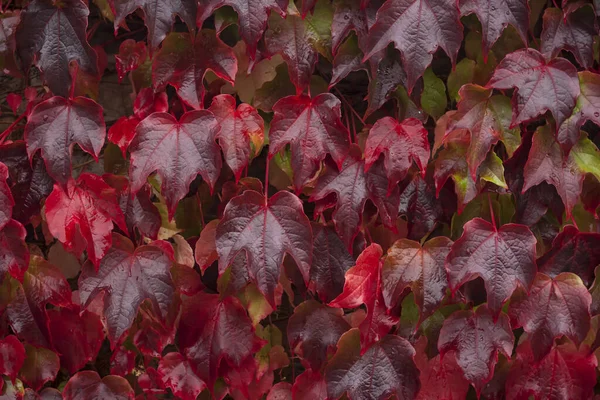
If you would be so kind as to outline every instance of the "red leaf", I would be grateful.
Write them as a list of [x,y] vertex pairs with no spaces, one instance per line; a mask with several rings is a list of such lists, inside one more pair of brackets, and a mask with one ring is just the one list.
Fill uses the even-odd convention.
[[40,150],[49,174],[66,190],[68,181],[71,177],[71,156],[75,142],[86,152],[93,156],[96,160],[104,144],[106,130],[102,107],[91,99],[80,97],[73,99],[67,99],[56,96],[38,104],[29,116],[25,131],[28,155],[32,160],[35,153]]
[[220,127],[220,131],[218,135],[219,143],[223,150],[225,161],[234,173],[237,182],[238,182],[244,169],[247,168],[251,157],[251,142],[259,141],[262,145],[264,138],[264,121],[255,108],[247,104],[243,103],[236,108],[236,101],[234,97],[226,94],[222,94],[213,98],[211,105],[209,109],[216,117]]
[[360,151],[357,147],[353,146],[344,162],[340,172],[330,166],[320,177],[310,199],[312,201],[319,201],[327,198],[332,194],[336,194],[336,209],[333,215],[336,230],[346,245],[350,250],[359,231],[362,221],[363,210],[367,200],[371,200],[377,208],[385,226],[394,230],[399,207],[399,191],[397,186],[388,194],[388,179],[383,168],[383,162],[378,162],[365,173],[365,164],[361,157]]
[[28,267],[29,263],[29,252],[25,243],[26,233],[26,229],[18,222],[14,220],[10,220],[0,232],[0,281],[2,281],[7,273],[16,279],[22,281],[24,274]]
[[134,400],[134,392],[130,385],[125,378],[112,375],[108,375],[101,379],[97,372],[93,371],[82,371],[72,376],[67,383],[63,391],[64,400],[82,400],[108,398],[116,400]]
[[287,331],[290,347],[294,353],[298,354],[301,358],[305,360],[312,370],[319,371],[326,363],[329,354],[333,354],[340,336],[351,328],[347,321],[343,317],[343,310],[338,308],[334,308],[323,305],[313,300],[309,300],[302,303],[295,308],[293,314],[289,319]]
[[532,397],[543,399],[592,399],[596,382],[596,368],[598,364],[596,357],[586,348],[579,350],[571,343],[567,343],[554,347],[548,355],[539,362],[535,361],[529,339],[517,348],[516,360],[511,369],[506,386],[506,400],[524,399]]
[[407,87],[410,92],[419,78],[430,64],[433,58],[433,53],[440,47],[446,52],[454,64],[461,45],[463,31],[457,2],[446,0],[427,1],[423,0],[387,0],[385,4],[378,10],[376,22],[369,31],[367,43],[368,50],[365,59],[386,48],[390,42],[394,42],[395,47],[402,53],[404,68],[407,74],[408,83]]
[[219,175],[221,167],[221,157],[220,150],[215,140],[218,133],[217,119],[208,110],[186,112],[178,121],[171,114],[163,113],[154,113],[142,121],[136,128],[136,135],[130,146],[131,158],[130,173],[131,191],[134,195],[144,186],[147,177],[156,170],[162,181],[161,192],[165,198],[168,209],[169,219],[173,217],[178,202],[187,194],[190,184],[199,173],[212,189]]
[[119,80],[120,81],[125,77],[128,72],[136,70],[140,65],[146,61],[148,54],[145,42],[137,42],[132,39],[125,39],[120,45],[118,54],[115,54],[115,64]]
[[327,385],[323,377],[317,372],[308,369],[296,377],[292,389],[292,396],[294,400],[326,400],[327,396]]
[[227,206],[223,218],[217,227],[216,244],[219,255],[219,273],[222,274],[233,262],[240,252],[245,252],[248,260],[247,267],[250,279],[265,296],[268,302],[275,308],[275,289],[279,281],[284,254],[287,253],[293,257],[301,272],[305,282],[308,282],[312,255],[312,233],[309,220],[304,213],[301,201],[293,194],[283,191],[278,192],[267,201],[263,195],[252,190],[248,190],[232,199]]
[[519,285],[526,289],[530,287],[534,279],[536,271],[535,255],[536,239],[527,226],[516,224],[508,224],[499,228],[480,218],[475,218],[465,224],[462,236],[452,245],[452,249],[446,260],[450,289],[454,292],[465,283],[480,276],[485,282],[488,305],[491,312],[496,316],[500,313],[501,307]]
[[504,89],[519,88],[513,95],[513,113],[512,126],[531,120],[549,110],[559,126],[571,114],[580,91],[577,79],[577,70],[570,62],[562,58],[557,58],[547,61],[541,53],[534,49],[530,48],[516,51],[507,55],[497,67],[487,86],[497,89]]
[[36,391],[40,389],[46,382],[54,380],[60,368],[60,363],[58,355],[54,352],[48,349],[41,347],[35,347],[28,344],[25,347],[26,354],[25,361],[19,372],[19,376],[25,383]]
[[197,3],[193,0],[175,0],[162,4],[156,2],[151,0],[108,0],[115,16],[114,21],[115,32],[118,30],[119,26],[125,22],[125,17],[137,10],[138,8],[142,9],[145,19],[145,24],[148,29],[148,42],[152,48],[157,48],[171,29],[175,21],[175,14],[185,22],[189,29],[192,30],[196,27],[196,19]]
[[357,399],[386,399],[395,394],[399,399],[411,399],[415,398],[420,387],[418,370],[413,359],[416,352],[408,341],[398,336],[388,335],[371,346],[361,356],[360,336],[357,329],[353,329],[343,334],[338,343],[338,350],[327,366],[325,375],[328,397],[337,399],[347,392],[348,398]]
[[271,158],[289,143],[292,155],[291,163],[294,174],[294,186],[297,192],[313,177],[320,167],[320,163],[329,153],[340,168],[348,152],[349,134],[341,121],[341,101],[331,93],[324,93],[313,98],[303,95],[286,97],[278,101],[273,107],[274,115],[269,132],[269,157]]
[[6,100],[14,115],[16,116],[19,108],[22,102],[22,98],[23,97],[18,94],[14,93],[10,93],[6,95]]
[[169,271],[173,258],[173,251],[171,245],[162,241],[156,241],[151,244],[135,248],[129,239],[115,234],[113,240],[113,246],[103,258],[97,271],[89,263],[85,265],[79,278],[79,286],[81,301],[85,308],[97,296],[104,292],[104,316],[106,320],[108,335],[113,347],[121,337],[131,326],[141,303],[148,298],[157,313],[165,319],[173,297],[174,289]]
[[64,0],[57,4],[53,2],[44,0],[33,0],[21,14],[21,23],[16,33],[16,39],[23,69],[27,70],[31,64],[35,64],[43,73],[44,79],[54,94],[61,96],[68,96],[71,77],[69,65],[72,61],[76,61],[81,70],[93,76],[98,74],[96,53],[87,41],[86,34],[89,11],[87,6],[82,0]]
[[0,374],[9,376],[14,381],[25,360],[25,349],[23,345],[14,335],[9,335],[0,341]]
[[288,14],[285,18],[271,18],[269,22],[269,28],[265,34],[265,43],[268,49],[271,54],[281,54],[288,67],[289,75],[291,81],[296,88],[296,94],[300,95],[305,89],[309,87],[311,77],[318,59],[318,54],[313,45],[313,34],[307,26],[305,22],[300,16]]
[[260,349],[263,343],[254,333],[254,328],[243,307],[236,298],[230,297],[220,300],[218,295],[201,292],[194,296],[184,299],[181,318],[179,325],[179,348],[189,361],[195,373],[212,391],[222,359],[231,367],[239,367],[245,359]]
[[592,301],[591,296],[581,280],[577,275],[570,273],[561,273],[553,279],[542,273],[538,273],[529,293],[522,293],[511,300],[509,312],[514,328],[523,327],[532,342],[531,349],[536,359],[539,360],[548,354],[554,343],[554,339],[563,335],[569,336],[577,345],[582,342],[590,328],[590,306]]
[[214,262],[218,260],[218,255],[216,247],[216,232],[219,220],[212,220],[205,225],[200,234],[200,236],[195,245],[195,260],[200,267],[200,270],[203,274],[209,266],[210,267]]
[[452,314],[445,320],[439,335],[438,348],[442,357],[449,351],[456,351],[456,359],[464,374],[465,378],[473,384],[479,396],[485,384],[490,381],[493,375],[499,351],[508,357],[512,354],[514,339],[508,316],[502,313],[496,318],[486,305],[480,305],[476,311],[458,311]]
[[135,358],[138,353],[127,349],[123,346],[114,351],[110,358],[110,371],[111,375],[117,375],[124,376],[130,374],[134,370],[136,366],[136,362]]
[[186,33],[170,33],[163,42],[160,50],[154,58],[152,75],[155,87],[161,88],[169,84],[175,87],[180,98],[187,104],[196,109],[202,108],[205,91],[203,81],[207,70],[211,70],[219,77],[233,83],[237,72],[237,60],[233,51],[217,37],[214,31],[205,29],[198,32],[195,37]]
[[450,251],[453,242],[445,237],[437,237],[428,241],[422,246],[417,242],[406,239],[399,240],[389,249],[382,270],[382,292],[387,308],[391,308],[396,305],[405,289],[409,286],[415,297],[415,301],[420,310],[420,321],[422,321],[433,313],[439,306],[445,295],[448,286],[447,275],[444,265],[446,257]]
[[174,395],[178,396],[183,400],[195,400],[200,393],[206,388],[206,384],[193,372],[189,361],[179,353],[172,352],[161,358],[158,368],[158,373],[164,385],[172,390]]
[[0,229],[4,228],[11,220],[13,207],[15,204],[10,188],[6,180],[9,178],[9,172],[8,167],[4,164],[0,162]]
[[389,181],[389,188],[395,187],[399,181],[403,179],[414,161],[424,177],[430,153],[428,138],[428,133],[421,122],[414,118],[410,118],[400,122],[390,117],[384,117],[376,122],[370,131],[365,144],[365,168],[366,172],[377,160],[381,154],[385,155],[385,167]]
[[88,257],[96,267],[111,244],[111,233],[114,221],[123,231],[127,231],[122,212],[118,205],[116,192],[97,175],[85,173],[80,175],[77,181],[70,180],[65,193],[56,183],[53,191],[46,201],[46,216],[50,232],[64,245],[66,249],[79,255],[86,249]]
[[125,116],[121,117],[109,128],[107,137],[110,142],[118,146],[121,151],[124,158],[126,158],[126,151],[135,136],[137,126],[140,122],[140,120],[137,116],[134,115],[130,116]]

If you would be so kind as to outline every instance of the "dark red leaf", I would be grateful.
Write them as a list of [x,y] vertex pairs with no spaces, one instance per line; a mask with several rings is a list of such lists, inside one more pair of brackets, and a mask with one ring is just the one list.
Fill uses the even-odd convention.
[[9,177],[9,172],[8,167],[4,164],[0,162],[0,229],[4,228],[11,220],[13,208],[15,204],[10,188],[7,181]]
[[13,335],[9,335],[0,341],[0,374],[9,376],[14,381],[25,360],[26,355],[24,345]]
[[371,60],[371,66],[370,70],[372,75],[369,83],[367,96],[368,106],[364,118],[366,118],[379,109],[387,102],[392,92],[401,84],[404,86],[406,85],[406,73],[402,65],[400,53],[394,50],[388,51],[382,53],[381,60],[378,61],[374,59]]
[[148,54],[145,42],[137,42],[132,39],[125,39],[120,45],[118,54],[115,54],[115,65],[120,82],[125,77],[128,72],[135,70],[144,62],[146,61]]
[[499,351],[509,358],[512,354],[514,338],[508,316],[501,312],[497,320],[487,306],[483,305],[478,307],[476,311],[458,311],[450,315],[444,322],[439,336],[438,347],[442,357],[449,351],[455,351],[457,363],[463,371],[465,378],[473,384],[478,394],[480,393],[486,383],[491,380]]
[[365,66],[362,62],[363,54],[359,48],[356,36],[350,36],[339,48],[335,55],[333,62],[333,67],[331,80],[329,86],[331,88],[345,78],[352,72],[363,69],[367,70]]
[[216,232],[219,220],[212,220],[205,225],[200,234],[200,236],[196,243],[194,252],[195,256],[195,260],[199,266],[202,273],[216,261],[218,260],[218,255],[216,247]]
[[14,115],[16,116],[19,108],[22,102],[22,96],[18,94],[14,93],[10,93],[6,96],[6,100]]
[[127,349],[123,346],[122,346],[115,350],[111,356],[110,365],[110,371],[111,375],[117,375],[124,376],[130,374],[134,370],[136,366],[136,362],[135,358],[138,353]]
[[122,377],[111,375],[105,376],[102,380],[96,371],[82,371],[72,376],[67,383],[63,391],[64,400],[114,399],[115,400],[134,400],[134,392],[127,380]]
[[101,261],[97,271],[92,264],[85,264],[79,279],[79,288],[82,305],[86,308],[97,295],[104,294],[104,316],[106,320],[108,335],[113,347],[121,337],[131,326],[141,304],[146,298],[150,301],[156,313],[165,318],[173,298],[174,288],[169,271],[173,260],[173,249],[166,241],[156,241],[151,244],[135,248],[129,239],[119,235],[113,235],[113,245]]
[[19,372],[19,376],[25,383],[36,391],[40,389],[48,381],[54,380],[60,368],[60,363],[58,355],[51,350],[41,347],[37,347],[27,344],[25,347],[26,354],[25,361]]
[[206,384],[194,373],[188,360],[181,354],[173,352],[168,354],[161,358],[158,368],[158,373],[161,378],[164,385],[172,390],[174,394],[183,400],[195,400],[200,393],[206,388]]
[[24,274],[28,267],[29,263],[29,252],[25,243],[26,231],[24,227],[18,222],[14,220],[10,220],[0,232],[0,281],[2,281],[7,273],[8,273],[16,279],[22,281]]
[[536,238],[527,226],[516,224],[508,224],[499,228],[480,218],[475,218],[465,224],[462,236],[452,245],[452,249],[446,260],[450,289],[454,292],[465,283],[479,277],[484,280],[487,294],[488,306],[492,313],[498,315],[504,303],[518,286],[529,289],[534,279],[537,270],[535,261],[536,247]]
[[333,53],[336,54],[338,49],[344,40],[347,38],[351,31],[355,32],[358,39],[358,46],[363,52],[367,50],[366,42],[368,30],[372,27],[375,22],[377,11],[383,2],[382,0],[371,1],[367,7],[362,7],[362,0],[349,0],[345,1],[337,1],[335,4],[335,10],[331,27],[332,47]]
[[16,56],[16,42],[15,37],[16,31],[21,19],[19,10],[14,11],[6,10],[0,18],[0,70],[15,77],[20,77],[21,73],[17,65]]
[[323,376],[319,373],[308,369],[296,377],[292,389],[292,396],[294,400],[326,400],[327,396],[327,385]]
[[275,289],[279,281],[284,254],[287,253],[292,256],[299,268],[306,284],[308,282],[312,255],[312,234],[310,223],[303,210],[301,201],[294,195],[288,192],[280,191],[268,200],[261,194],[252,190],[248,190],[232,199],[227,206],[223,218],[217,227],[216,245],[219,256],[219,273],[222,274],[234,261],[240,252],[245,252],[248,260],[247,269],[251,280],[265,296],[268,302],[275,308]]
[[82,71],[94,76],[98,74],[97,54],[89,44],[86,35],[89,11],[87,6],[82,0],[64,0],[57,4],[47,0],[33,0],[21,14],[21,23],[16,33],[17,48],[24,71],[28,69],[30,65],[34,64],[42,71],[44,79],[54,94],[67,97],[71,83],[71,76],[68,64],[75,60]]
[[456,200],[454,199],[449,200],[447,195],[451,192],[442,188],[438,197],[436,197],[436,189],[431,174],[427,174],[425,179],[418,173],[414,173],[411,179],[401,185],[401,190],[399,210],[399,214],[403,215],[408,221],[409,238],[419,240],[425,236],[435,228],[438,222],[442,221],[444,216],[444,209],[441,203],[446,207],[454,209],[450,212],[454,212]]

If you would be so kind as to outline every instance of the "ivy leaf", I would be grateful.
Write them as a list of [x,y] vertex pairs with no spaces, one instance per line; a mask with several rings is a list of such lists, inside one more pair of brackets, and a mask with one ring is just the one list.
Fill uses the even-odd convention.
[[288,327],[288,338],[292,351],[302,357],[313,371],[320,371],[322,367],[326,364],[328,355],[333,353],[340,336],[351,328],[347,321],[343,317],[343,310],[339,308],[328,307],[313,300],[308,300],[295,307],[293,315],[289,318]]
[[459,5],[462,16],[475,13],[481,23],[482,41],[482,52],[486,61],[489,50],[500,37],[505,28],[510,24],[514,27],[524,43],[527,44],[527,34],[529,26],[529,7],[526,0],[493,0],[488,3],[480,0],[460,0]]
[[400,122],[391,117],[384,117],[376,122],[369,132],[365,146],[365,172],[377,161],[381,154],[385,155],[384,163],[389,181],[390,192],[394,186],[405,177],[409,169],[414,161],[424,177],[430,153],[428,138],[428,133],[421,122],[413,117]]
[[570,273],[561,273],[553,279],[542,273],[538,273],[529,293],[520,293],[511,300],[509,312],[514,328],[523,327],[532,342],[530,347],[537,362],[549,353],[554,343],[554,339],[563,335],[567,336],[577,344],[581,343],[589,331],[590,325],[590,306],[592,301],[591,296],[581,280],[577,275]]
[[461,45],[463,31],[457,3],[447,0],[436,0],[432,2],[423,0],[387,0],[377,12],[377,20],[369,31],[367,42],[368,50],[365,55],[365,59],[369,59],[378,52],[386,48],[390,42],[394,42],[395,47],[403,54],[403,65],[407,75],[407,89],[411,92],[417,80],[431,63],[434,51],[441,47],[455,64],[458,51]]
[[207,71],[211,70],[220,78],[233,83],[237,72],[237,59],[232,49],[222,42],[213,30],[204,29],[195,36],[185,33],[170,33],[163,42],[161,48],[154,58],[152,68],[152,77],[155,88],[162,89],[168,84],[174,86],[180,98],[187,104],[196,109],[202,108],[205,93],[204,78]]
[[14,381],[17,376],[17,374],[23,365],[26,357],[25,349],[22,343],[13,335],[8,335],[0,341],[0,374],[9,376]]
[[134,391],[126,379],[122,377],[113,375],[108,375],[101,379],[97,372],[93,371],[81,371],[71,377],[64,388],[63,392],[64,400],[76,400],[99,399],[103,397],[108,397],[115,400],[129,400],[134,398]]
[[181,353],[171,352],[162,357],[159,363],[158,369],[158,373],[164,385],[172,390],[174,395],[179,397],[184,400],[195,400],[202,391],[206,388],[206,384],[194,373],[189,362]]
[[305,282],[308,282],[312,255],[312,233],[309,220],[304,213],[301,201],[294,194],[284,191],[278,192],[267,201],[263,195],[252,190],[248,190],[232,199],[226,207],[223,218],[217,228],[216,240],[219,257],[219,273],[223,274],[241,252],[245,252],[248,260],[247,267],[249,276],[272,307],[276,309],[275,298],[275,289],[279,281],[284,256],[286,252],[293,257],[301,272]]
[[50,232],[71,252],[80,255],[85,249],[89,258],[95,266],[99,266],[100,261],[111,245],[111,232],[113,228],[113,222],[124,231],[128,230],[121,210],[118,205],[116,192],[97,175],[84,173],[75,181],[70,179],[66,193],[56,183],[53,190],[46,200],[46,216]]
[[473,384],[479,396],[485,384],[491,380],[493,375],[498,353],[499,352],[510,358],[513,348],[514,338],[508,316],[500,312],[499,317],[495,317],[490,309],[485,305],[480,305],[476,311],[467,310],[454,312],[444,322],[438,339],[438,348],[442,357],[449,351],[455,351],[457,363],[463,371],[465,378]]
[[37,347],[27,344],[25,347],[26,354],[25,361],[19,373],[19,377],[29,386],[36,391],[40,390],[45,383],[55,379],[60,368],[60,363],[58,355],[53,351],[43,347]]
[[[501,307],[519,285],[526,289],[530,288],[536,273],[535,255],[536,251],[536,238],[527,226],[516,224],[506,224],[499,228],[480,218],[475,218],[465,224],[462,236],[454,243],[446,261],[450,289],[454,292],[465,283],[479,277],[484,280],[486,289],[489,310],[496,316],[500,313]],[[506,356],[510,357],[510,350]]]
[[139,7],[143,11],[145,19],[145,24],[148,30],[148,42],[152,48],[157,48],[171,29],[175,21],[175,15],[179,16],[186,24],[189,30],[193,30],[196,26],[196,21],[197,3],[193,0],[174,0],[164,4],[160,4],[151,0],[108,0],[115,17],[114,22],[115,33],[125,21],[125,17],[137,10]]
[[513,95],[513,115],[511,127],[533,119],[549,110],[559,126],[570,116],[580,91],[577,79],[577,70],[567,59],[557,58],[547,61],[542,54],[533,48],[529,48],[516,51],[507,55],[497,67],[487,86],[496,89],[504,89],[519,88]]
[[43,0],[33,0],[21,14],[21,22],[16,34],[17,47],[23,69],[27,70],[33,63],[42,71],[44,79],[54,94],[67,97],[71,83],[70,62],[76,61],[81,70],[93,76],[98,75],[97,54],[87,41],[86,34],[89,11],[87,6],[82,0],[64,0],[57,4],[51,1]]
[[273,106],[274,114],[269,133],[269,157],[271,158],[288,144],[291,148],[292,158],[292,168],[294,172],[294,187],[298,192],[318,170],[321,162],[329,153],[337,164],[341,166],[348,152],[349,140],[349,133],[341,121],[341,101],[331,93],[324,93],[313,98],[303,95],[286,97],[280,100]]
[[255,108],[247,104],[243,103],[236,107],[236,101],[234,97],[226,94],[222,94],[214,97],[209,109],[216,117],[220,127],[220,131],[218,135],[219,143],[223,151],[225,161],[234,173],[237,183],[239,180],[243,171],[249,164],[251,157],[251,143],[258,144],[257,148],[260,148],[264,140],[264,121]]
[[446,293],[448,283],[444,263],[452,245],[452,241],[445,237],[438,237],[428,241],[422,246],[418,242],[406,239],[400,239],[389,249],[383,266],[381,275],[383,298],[388,309],[396,305],[405,289],[409,286],[415,297],[415,301],[420,311],[420,321],[424,320],[438,308]]
[[[178,121],[171,114],[163,113],[154,113],[140,122],[136,129],[136,135],[130,146],[131,162],[129,174],[130,178],[132,195],[138,192],[146,182],[147,177],[156,170],[162,181],[161,192],[166,201],[169,219],[173,218],[177,204],[188,192],[190,184],[199,173],[212,189],[219,175],[222,164],[220,150],[216,142],[218,131],[218,121],[208,110],[186,112]],[[155,156],[160,153],[160,157]]]
[[0,162],[0,229],[4,228],[10,221],[12,216],[13,207],[15,203],[9,186],[7,180],[9,177],[9,172],[8,167],[4,164]]
[[82,272],[79,278],[79,291],[82,304],[86,307],[100,294],[104,293],[104,313],[109,338],[113,348],[121,337],[131,326],[137,314],[138,308],[144,300],[149,299],[155,311],[165,319],[173,299],[174,289],[169,271],[173,260],[173,250],[169,243],[161,241],[135,248],[130,240],[122,236],[114,234],[113,245],[101,261],[98,271],[88,263],[82,268]]
[[30,160],[39,149],[47,167],[48,174],[66,190],[68,181],[71,177],[71,158],[73,147],[75,143],[97,160],[105,141],[106,131],[102,107],[91,99],[80,97],[71,99],[55,96],[38,104],[29,115],[25,131],[25,140],[27,144],[27,150]]
[[351,399],[384,399],[394,395],[401,399],[411,399],[415,398],[420,387],[419,378],[419,372],[414,361],[415,350],[406,339],[393,335],[388,335],[371,346],[361,355],[360,335],[358,329],[353,329],[343,334],[338,343],[338,350],[327,366],[325,374],[325,379],[327,383],[327,391],[329,398],[339,398],[346,392]]

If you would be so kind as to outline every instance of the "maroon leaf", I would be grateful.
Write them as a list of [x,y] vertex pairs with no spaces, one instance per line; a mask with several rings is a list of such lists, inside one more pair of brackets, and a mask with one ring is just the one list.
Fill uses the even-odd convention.
[[25,383],[36,391],[41,389],[44,384],[49,381],[54,380],[60,368],[60,363],[58,355],[51,350],[41,347],[37,347],[27,344],[25,347],[26,354],[25,361],[19,372],[19,376]]
[[220,126],[220,131],[218,135],[220,145],[224,154],[225,161],[234,173],[237,182],[240,178],[243,171],[249,164],[251,156],[251,142],[258,142],[262,144],[264,137],[264,121],[255,108],[247,104],[243,103],[236,108],[236,100],[232,95],[222,94],[214,97],[209,109],[215,116]]
[[53,178],[66,190],[68,181],[71,177],[71,155],[75,143],[97,160],[99,154],[104,144],[106,130],[102,107],[92,100],[81,97],[68,99],[56,96],[38,104],[29,116],[25,131],[25,139],[30,160],[39,149],[49,174]]
[[342,43],[350,33],[351,31],[355,32],[358,39],[358,47],[364,51],[367,49],[366,43],[368,31],[375,23],[377,11],[383,2],[382,0],[373,1],[366,7],[362,7],[361,0],[349,0],[347,1],[337,1],[335,4],[335,10],[331,27],[332,47],[333,53],[336,54],[338,49]]
[[514,328],[523,327],[532,342],[531,349],[537,361],[549,353],[556,337],[566,335],[578,344],[584,339],[590,328],[590,314],[591,296],[579,277],[571,273],[562,273],[554,278],[538,273],[529,293],[521,293],[511,300],[509,312]]
[[26,355],[24,345],[13,335],[9,335],[0,341],[0,374],[9,376],[14,381],[25,360]]
[[536,273],[535,253],[536,243],[536,238],[527,226],[516,224],[508,224],[499,228],[480,218],[475,218],[465,224],[462,236],[452,245],[452,249],[446,260],[450,289],[454,292],[465,283],[479,277],[484,280],[487,294],[488,306],[491,312],[496,316],[500,313],[501,307],[519,285],[526,289],[530,288]]
[[72,376],[67,383],[63,391],[64,400],[83,400],[108,398],[116,400],[133,400],[134,396],[134,392],[127,380],[122,377],[111,375],[105,376],[102,380],[96,371],[82,371]]
[[196,19],[197,3],[193,0],[174,0],[167,3],[161,4],[151,0],[108,0],[108,1],[115,15],[114,22],[115,33],[120,25],[125,22],[125,17],[140,8],[142,9],[145,19],[145,24],[148,29],[148,42],[152,48],[157,48],[171,29],[175,21],[175,14],[188,25],[188,29],[193,30],[196,26]]
[[177,121],[171,114],[163,113],[154,113],[142,121],[136,128],[136,135],[130,146],[131,158],[130,173],[131,193],[135,194],[144,186],[147,177],[156,170],[162,181],[161,192],[165,198],[170,220],[174,215],[177,204],[187,193],[191,183],[199,173],[212,189],[219,175],[221,167],[221,157],[219,148],[215,140],[218,132],[217,120],[210,112],[204,110],[187,112]]
[[402,215],[408,220],[409,238],[419,240],[425,236],[435,228],[438,222],[442,221],[444,216],[444,210],[438,199],[442,199],[446,206],[452,208],[451,204],[457,202],[455,200],[448,202],[448,190],[440,189],[440,194],[436,198],[436,189],[429,173],[424,180],[420,173],[414,173],[412,179],[401,185],[401,190],[399,212]]
[[441,356],[450,351],[455,351],[457,363],[461,368],[467,380],[471,382],[479,395],[484,386],[492,378],[499,351],[509,358],[512,354],[514,339],[508,316],[502,312],[496,321],[492,313],[487,306],[483,305],[478,307],[476,311],[457,311],[445,320],[439,335],[438,346]]
[[147,299],[151,301],[154,311],[165,319],[173,299],[174,289],[169,271],[173,258],[173,251],[171,245],[162,241],[156,241],[151,244],[135,248],[129,239],[115,234],[113,240],[113,245],[103,258],[97,271],[89,263],[85,265],[79,278],[79,288],[82,305],[86,308],[97,295],[104,294],[104,316],[106,320],[108,335],[113,347],[133,322],[141,303]]
[[402,65],[401,57],[398,51],[393,50],[384,52],[381,59],[377,63],[375,59],[371,61],[371,77],[368,88],[368,96],[367,94],[368,106],[364,118],[366,118],[379,109],[387,102],[391,93],[401,84],[406,87],[406,73]]
[[319,371],[326,364],[328,354],[333,354],[336,345],[341,335],[351,328],[347,321],[343,317],[343,310],[338,308],[334,308],[323,305],[313,300],[309,300],[300,304],[294,309],[294,313],[289,319],[287,331],[290,348],[297,354],[306,361],[312,370]]
[[412,91],[415,83],[432,61],[434,52],[440,47],[447,53],[454,65],[462,39],[462,26],[457,3],[447,0],[436,0],[432,2],[423,0],[387,0],[377,12],[377,20],[370,30],[367,42],[368,51],[365,56],[366,59],[386,48],[390,42],[394,42],[395,47],[402,53],[404,70],[406,70],[409,92]]
[[0,18],[0,70],[7,74],[17,77],[21,76],[16,59],[16,42],[15,37],[16,31],[21,19],[19,11],[12,11],[6,10]]
[[356,36],[352,36],[342,44],[335,55],[333,62],[333,67],[331,80],[329,86],[331,88],[345,78],[352,72],[363,69],[367,70],[365,66],[362,62],[363,54],[359,48]]
[[80,0],[65,0],[58,3],[46,0],[33,0],[21,14],[21,22],[16,34],[17,47],[24,71],[28,69],[30,65],[35,64],[43,73],[44,79],[54,94],[61,96],[68,96],[71,80],[69,64],[75,60],[82,71],[94,76],[98,74],[97,54],[89,44],[86,37],[89,11],[85,3]]
[[206,388],[206,384],[193,372],[189,361],[179,353],[172,352],[161,358],[158,368],[158,373],[164,385],[172,390],[174,394],[184,400],[195,400],[200,393]]
[[237,60],[232,49],[222,42],[212,30],[201,30],[195,37],[186,33],[171,33],[165,39],[160,50],[154,58],[152,75],[155,87],[162,88],[169,84],[175,87],[180,98],[187,104],[196,109],[202,108],[205,91],[203,80],[207,70],[211,70],[219,77],[233,83],[237,72]]
[[232,199],[226,207],[223,218],[217,227],[216,244],[219,257],[219,273],[222,274],[234,261],[240,252],[245,252],[247,256],[247,267],[250,279],[265,296],[268,302],[275,308],[275,289],[279,281],[282,261],[286,252],[293,257],[301,272],[305,282],[308,282],[312,255],[312,234],[309,221],[303,211],[301,201],[294,195],[285,191],[280,191],[268,200],[261,194],[252,190],[248,190]]
[[513,113],[512,126],[531,120],[549,110],[559,126],[571,114],[580,91],[577,79],[577,70],[570,62],[562,58],[557,58],[547,61],[541,53],[534,49],[530,48],[516,51],[507,55],[497,67],[487,86],[498,89],[504,89],[519,88],[513,95]]
[[9,172],[8,167],[4,164],[0,162],[0,229],[4,228],[11,220],[13,207],[15,203],[9,186],[7,180],[9,177]]
[[366,172],[376,162],[380,155],[384,154],[385,165],[390,189],[403,179],[414,161],[424,177],[430,153],[428,138],[428,133],[421,122],[414,118],[410,118],[400,122],[390,117],[385,117],[377,121],[371,129],[367,138],[365,146],[365,168]]
[[1,282],[8,273],[17,280],[22,281],[24,274],[28,267],[29,263],[29,252],[25,243],[26,233],[26,229],[18,222],[14,220],[10,220],[0,232],[0,280]]
[[448,285],[447,275],[444,265],[446,257],[450,251],[453,242],[445,237],[438,237],[428,241],[422,246],[417,242],[406,239],[399,240],[389,249],[382,270],[381,282],[383,297],[388,308],[394,307],[401,298],[401,295],[408,286],[415,296],[415,301],[420,310],[420,321],[422,321],[433,313],[439,306],[445,295]]
[[418,370],[413,359],[416,352],[408,341],[398,336],[390,335],[375,343],[361,355],[360,336],[357,329],[353,329],[343,334],[339,341],[337,352],[327,365],[325,378],[327,383],[327,393],[330,398],[339,398],[346,392],[351,399],[386,399],[395,394],[399,399],[411,399],[415,398],[420,387]]
[[320,167],[320,163],[329,153],[340,168],[348,152],[349,133],[340,120],[341,116],[341,103],[339,99],[330,93],[324,93],[313,98],[303,95],[286,97],[278,101],[273,108],[275,113],[271,125],[269,133],[269,157],[272,157],[288,144],[291,148],[292,156],[291,162],[294,173],[294,184],[296,191],[300,191],[303,186],[313,177]]
[[85,249],[90,260],[97,266],[111,244],[111,233],[114,221],[123,231],[128,231],[122,213],[118,205],[116,192],[97,175],[84,173],[75,181],[70,179],[66,193],[56,183],[53,191],[46,201],[46,216],[50,232],[64,245],[66,249],[78,255]]
[[222,359],[231,367],[239,367],[244,360],[262,347],[262,342],[254,333],[254,329],[246,311],[236,298],[230,297],[220,300],[218,295],[201,292],[194,296],[184,299],[181,319],[179,325],[179,348],[189,361],[196,375],[212,390]]

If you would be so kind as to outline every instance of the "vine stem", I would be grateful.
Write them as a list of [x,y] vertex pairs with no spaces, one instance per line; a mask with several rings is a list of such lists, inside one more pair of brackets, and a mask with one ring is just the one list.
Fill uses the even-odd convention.
[[10,134],[18,123],[26,116],[26,113],[23,113],[3,132],[0,135],[0,145],[3,144],[5,140]]

